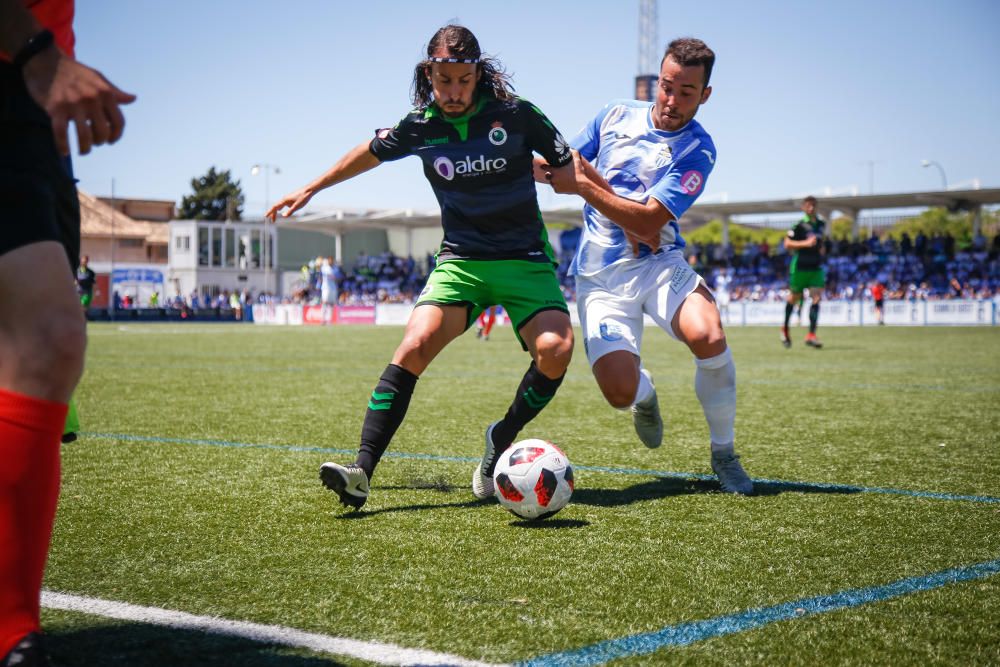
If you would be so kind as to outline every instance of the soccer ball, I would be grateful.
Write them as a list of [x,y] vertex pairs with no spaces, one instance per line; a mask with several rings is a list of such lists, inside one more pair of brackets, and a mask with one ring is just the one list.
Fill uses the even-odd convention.
[[566,455],[553,443],[539,439],[528,439],[514,443],[500,456],[494,472],[495,494],[501,505],[517,516],[527,519],[543,519],[554,515],[568,503],[574,489],[574,477],[572,468]]

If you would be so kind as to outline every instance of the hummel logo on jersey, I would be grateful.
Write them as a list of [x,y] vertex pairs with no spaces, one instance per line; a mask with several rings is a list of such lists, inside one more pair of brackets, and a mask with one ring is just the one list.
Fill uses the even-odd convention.
[[705,149],[701,149],[701,152],[705,154],[710,163],[714,165],[714,157],[710,150]]

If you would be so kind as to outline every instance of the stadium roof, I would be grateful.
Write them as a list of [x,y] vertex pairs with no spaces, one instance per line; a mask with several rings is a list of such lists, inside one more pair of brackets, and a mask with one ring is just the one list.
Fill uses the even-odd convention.
[[[901,193],[817,197],[820,210],[827,214],[835,210],[847,213],[856,219],[857,213],[863,210],[945,207],[951,210],[969,210],[977,206],[1000,204],[1000,188],[953,190]],[[338,210],[319,211],[280,220],[279,225],[284,228],[314,231],[334,235],[362,229],[403,230],[440,226],[440,215],[438,211],[414,211],[410,209],[374,209],[358,211]],[[713,219],[744,215],[800,213],[801,197],[766,200],[695,204],[681,219],[682,227],[696,226]],[[579,207],[542,211],[546,224],[552,226],[579,226],[582,221]]]
[[[950,210],[968,210],[980,205],[1000,204],[1000,187],[991,189],[951,190],[903,193],[838,196],[817,196],[818,207],[826,211],[856,212],[861,210],[915,208],[920,207],[944,207]],[[690,209],[690,213],[711,218],[729,216],[774,213],[799,213],[802,197],[784,199],[753,201],[696,204]]]
[[100,199],[78,189],[81,223],[81,236],[86,237],[142,238],[149,244],[167,244],[169,239],[169,229],[165,223],[133,219],[129,216],[116,210]]

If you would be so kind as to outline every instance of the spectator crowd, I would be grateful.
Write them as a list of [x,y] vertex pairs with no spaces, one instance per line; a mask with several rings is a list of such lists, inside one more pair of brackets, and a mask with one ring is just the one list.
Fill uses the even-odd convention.
[[[1000,293],[1000,234],[990,242],[978,235],[967,248],[958,248],[954,238],[947,234],[928,236],[921,233],[912,239],[904,232],[898,242],[892,238],[882,239],[876,231],[866,240],[834,240],[828,237],[824,240],[827,299],[849,299],[870,298],[870,289],[877,283],[884,286],[886,299],[992,298]],[[729,287],[733,300],[785,301],[790,257],[782,247],[770,248],[767,243],[755,244],[747,243],[739,253],[723,251],[720,246],[708,244],[703,247],[692,244],[687,249],[690,263],[714,287],[717,275],[724,271],[732,278]]]
[[[887,299],[993,298],[1000,296],[1000,234],[991,241],[979,235],[966,247],[959,247],[954,238],[947,234],[910,236],[904,232],[899,241],[873,233],[868,239],[856,241],[824,239],[827,299],[850,299],[871,298],[871,287],[881,283]],[[377,303],[409,303],[416,300],[435,261],[430,253],[423,263],[388,252],[370,256],[362,250],[347,269],[330,258],[318,257],[301,267],[301,277],[281,302],[312,304],[325,302],[346,305],[373,305]],[[684,249],[690,263],[713,288],[720,273],[727,274],[731,300],[784,301],[787,294],[788,266],[791,258],[780,243],[773,247],[766,242],[745,244],[738,250],[718,244],[690,244]],[[244,290],[236,291],[193,292],[186,296],[178,295],[163,302],[162,307],[187,312],[213,308],[236,320],[249,319],[252,304],[275,302],[276,296]],[[574,281],[567,271],[580,235],[578,230],[568,230],[560,236],[558,275],[567,299],[575,299]],[[135,307],[128,297],[114,294],[117,308]]]

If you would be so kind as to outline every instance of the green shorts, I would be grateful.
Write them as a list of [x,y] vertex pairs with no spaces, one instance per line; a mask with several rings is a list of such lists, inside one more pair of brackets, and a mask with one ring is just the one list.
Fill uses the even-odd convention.
[[803,270],[791,272],[789,278],[789,289],[794,293],[801,293],[807,288],[821,288],[825,287],[825,270],[821,268],[814,270]]
[[511,321],[516,335],[523,348],[527,348],[519,332],[520,328],[538,313],[547,310],[557,310],[568,315],[569,311],[552,264],[522,260],[468,260],[456,259],[443,262],[435,266],[415,305],[463,305],[468,311],[466,328],[472,325],[482,311],[492,305],[502,305]]
[[80,295],[80,299],[81,305],[85,308],[87,308],[92,304],[93,294],[84,293]]

